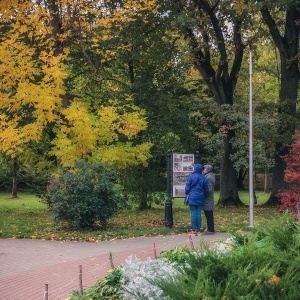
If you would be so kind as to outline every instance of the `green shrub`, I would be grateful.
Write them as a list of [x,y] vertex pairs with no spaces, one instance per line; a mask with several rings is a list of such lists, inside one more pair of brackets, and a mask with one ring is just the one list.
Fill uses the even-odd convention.
[[300,280],[299,274],[300,268],[300,229],[293,221],[291,216],[286,215],[269,228],[259,228],[255,234],[248,235],[243,239],[240,237],[234,240],[242,243],[235,245],[232,251],[221,253],[217,251],[202,251],[199,256],[199,250],[186,249],[190,254],[171,251],[163,253],[163,256],[174,262],[185,262],[182,266],[183,271],[178,278],[178,282],[155,282],[172,300],[195,299],[210,299],[214,300],[223,299],[231,299],[256,300],[272,299],[289,300],[298,299]]
[[105,278],[100,281],[92,287],[83,292],[82,296],[77,290],[71,295],[70,300],[116,300],[121,299],[118,294],[122,284],[123,279],[120,266],[110,271],[105,277]]
[[161,258],[163,258],[170,262],[175,262],[181,264],[183,264],[191,260],[194,256],[189,250],[189,248],[185,245],[183,246],[177,246],[170,250],[169,249],[163,250],[161,252],[159,256]]
[[280,221],[274,222],[272,228],[261,228],[258,232],[262,240],[267,237],[272,240],[273,243],[282,251],[289,250],[292,245],[299,239],[298,232],[299,234],[299,226],[296,224],[288,211],[285,211]]
[[121,198],[120,193],[116,187],[114,174],[100,164],[92,164],[81,161],[76,166],[76,171],[67,169],[63,169],[61,175],[57,178],[53,178],[47,189],[51,215],[55,223],[62,222],[66,222],[68,226],[77,227],[92,227],[97,220],[104,227],[107,223],[108,219],[112,217],[117,210],[117,205]]

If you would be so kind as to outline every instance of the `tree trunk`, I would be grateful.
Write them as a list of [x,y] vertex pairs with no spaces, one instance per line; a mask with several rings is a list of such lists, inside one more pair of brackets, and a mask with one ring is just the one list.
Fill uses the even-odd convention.
[[277,195],[280,190],[288,189],[288,184],[284,180],[284,173],[286,166],[283,157],[289,153],[289,146],[292,141],[292,137],[295,132],[295,124],[293,119],[296,114],[296,104],[298,85],[299,77],[298,72],[298,68],[288,69],[286,62],[281,70],[282,78],[281,78],[280,101],[281,105],[278,113],[279,117],[278,140],[275,147],[275,153],[274,157],[275,161],[275,165],[273,170],[272,181],[271,194],[269,199],[266,204],[269,205],[279,205],[280,203],[279,199]]
[[11,198],[18,198],[17,191],[17,178],[18,168],[18,164],[16,160],[17,159],[14,159],[12,171],[12,193]]
[[254,204],[257,205],[257,198],[255,190],[254,189],[253,194],[254,199],[252,200],[254,200]]
[[269,174],[267,166],[265,169],[264,182],[264,193],[269,193],[269,185],[268,178]]
[[142,189],[140,192],[140,197],[139,210],[146,210],[151,208],[151,202],[149,205],[148,198],[148,194],[146,190],[147,189]]
[[232,145],[230,140],[234,134],[234,131],[229,131],[224,139],[224,150],[221,161],[220,168],[220,197],[218,201],[218,205],[226,206],[233,205],[243,205],[240,199],[238,194],[237,183],[237,174],[232,162],[230,159],[230,155],[232,151]]
[[245,185],[244,187],[244,180],[246,176],[247,173],[246,172],[244,169],[240,169],[237,175],[238,175],[237,182],[237,188],[240,189],[244,189]]
[[[217,12],[216,6],[211,5],[210,1],[204,0],[199,1],[193,1],[199,18],[195,22],[196,26],[187,28],[186,31],[189,41],[194,61],[194,65],[205,82],[207,86],[213,95],[215,100],[220,106],[225,105],[233,106],[234,93],[243,58],[244,50],[245,46],[242,40],[242,26],[243,16],[239,15],[232,19],[232,45],[234,53],[229,56],[234,58],[231,63],[227,52],[233,50],[227,45],[226,38],[227,34],[223,27]],[[223,153],[220,165],[220,198],[218,204],[223,205],[240,205],[243,203],[239,200],[237,185],[237,175],[230,157],[233,152],[231,137],[234,137],[234,129],[226,129],[229,131],[225,135],[223,147]],[[212,28],[218,44],[217,49],[212,50],[209,45],[211,44],[211,32]],[[212,52],[218,53],[218,62],[211,60]],[[227,124],[226,119],[220,126],[225,125],[225,128],[230,128],[232,124]],[[206,15],[207,19],[202,16]]]
[[294,119],[296,115],[296,106],[299,78],[298,62],[299,48],[299,26],[298,21],[300,18],[300,12],[297,6],[292,5],[287,7],[286,14],[285,27],[284,36],[281,36],[277,26],[269,11],[268,7],[264,6],[261,10],[263,18],[268,27],[276,46],[279,49],[281,66],[280,69],[281,74],[280,91],[279,95],[280,105],[278,111],[278,128],[277,130],[278,136],[274,154],[275,164],[273,171],[271,193],[270,197],[266,204],[267,205],[277,205],[280,203],[277,195],[279,191],[287,188],[287,185],[284,180],[284,176],[285,164],[282,157],[289,153],[289,148],[287,145],[291,144],[292,137],[295,131],[295,126]]

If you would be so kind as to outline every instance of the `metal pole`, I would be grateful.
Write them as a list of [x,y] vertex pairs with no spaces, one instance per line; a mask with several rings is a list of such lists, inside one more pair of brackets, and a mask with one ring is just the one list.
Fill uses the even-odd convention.
[[249,49],[250,47],[249,56],[249,76],[250,80],[249,95],[249,206],[250,212],[249,210],[250,218],[250,223],[249,227],[254,227],[254,200],[253,179],[253,121],[252,100],[252,40],[253,39],[249,38]]
[[171,189],[171,178],[172,174],[171,169],[171,160],[172,156],[170,151],[168,151],[167,158],[167,196],[165,204],[165,227],[171,229],[173,225],[173,215],[172,208]]

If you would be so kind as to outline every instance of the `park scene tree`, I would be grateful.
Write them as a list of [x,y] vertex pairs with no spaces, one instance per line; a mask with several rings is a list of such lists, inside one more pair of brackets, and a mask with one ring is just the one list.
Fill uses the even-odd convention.
[[[202,243],[199,249],[177,248],[163,252],[160,259],[142,264],[133,260],[116,269],[88,292],[89,297],[102,297],[102,292],[113,299],[126,299],[127,293],[148,298],[152,290],[172,299],[225,299],[243,297],[263,299],[273,296],[292,300],[298,295],[299,243],[299,227],[295,222],[300,193],[299,126],[298,88],[299,82],[299,37],[300,11],[299,0],[260,1],[220,0],[2,0],[0,4],[0,163],[0,237],[70,241],[100,242],[120,238],[125,239],[140,236],[156,236],[187,233],[189,225],[188,212],[180,199],[172,198],[175,220],[173,229],[168,227],[163,217],[166,206],[168,153],[198,153],[200,163],[213,165],[217,180],[215,195],[217,232],[230,233],[230,238],[211,251]],[[250,45],[253,53],[253,162],[254,174],[249,173],[249,84]],[[251,175],[255,175],[255,228],[249,228],[246,218],[250,206],[248,182]],[[163,269],[174,276],[174,281],[159,278]],[[134,281],[136,274],[141,274],[141,264],[145,281]],[[69,299],[76,300],[85,297],[75,292]],[[175,264],[182,273],[176,273]]]
[[279,204],[278,192],[287,186],[284,180],[285,162],[283,158],[288,152],[294,133],[298,131],[297,116],[298,83],[299,11],[297,1],[256,2],[232,1],[169,1],[165,0],[125,1],[38,1],[14,1],[1,1],[0,59],[1,63],[1,78],[0,139],[1,161],[5,170],[11,169],[13,181],[12,196],[17,197],[17,174],[25,174],[32,180],[46,174],[44,181],[36,184],[45,187],[47,178],[60,173],[61,168],[74,169],[77,161],[101,162],[110,165],[118,174],[124,193],[142,209],[151,208],[152,203],[164,201],[164,196],[156,193],[165,191],[166,152],[200,152],[201,163],[211,162],[219,174],[220,195],[218,205],[240,205],[239,192],[248,173],[248,74],[249,37],[252,41],[254,54],[254,129],[255,173],[273,174],[269,204]]

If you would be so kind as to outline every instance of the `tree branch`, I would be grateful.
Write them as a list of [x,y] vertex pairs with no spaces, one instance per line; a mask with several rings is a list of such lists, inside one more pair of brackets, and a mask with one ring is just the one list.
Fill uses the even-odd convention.
[[281,35],[280,34],[276,24],[269,11],[267,7],[265,6],[263,6],[260,11],[265,22],[269,29],[270,33],[271,34],[276,45],[280,52],[283,53],[285,52],[283,40]]
[[216,38],[217,45],[220,55],[220,57],[217,71],[216,72],[216,80],[217,80],[222,76],[226,81],[228,78],[228,60],[224,38],[223,33],[218,20],[213,10],[209,5],[208,1],[206,0],[200,0],[198,4],[199,9],[203,9],[205,12],[209,17],[213,26],[214,31]]

